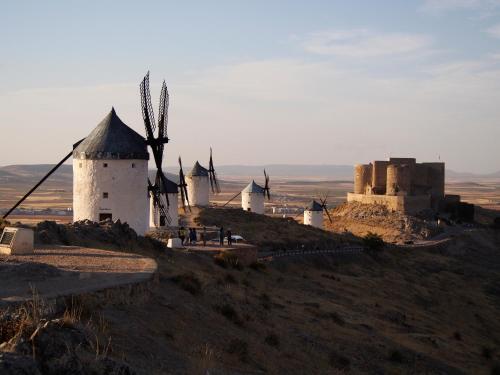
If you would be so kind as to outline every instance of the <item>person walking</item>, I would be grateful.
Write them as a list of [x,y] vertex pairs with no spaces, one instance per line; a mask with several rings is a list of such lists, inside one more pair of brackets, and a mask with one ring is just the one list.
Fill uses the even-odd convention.
[[192,228],[189,228],[188,238],[189,240],[189,244],[192,245],[193,243],[193,233]]
[[230,228],[227,232],[227,238],[228,246],[232,246],[232,234]]
[[192,241],[193,245],[196,245],[197,243],[197,233],[196,228],[193,228],[192,231]]
[[186,232],[184,227],[182,226],[181,226],[178,232],[179,237],[181,241],[181,243],[184,247],[184,243],[186,238]]
[[200,235],[201,238],[200,238],[202,242],[204,247],[206,247],[206,243],[207,235],[206,228],[204,225],[203,230]]
[[222,226],[221,226],[219,230],[219,244],[220,246],[224,246],[224,230]]

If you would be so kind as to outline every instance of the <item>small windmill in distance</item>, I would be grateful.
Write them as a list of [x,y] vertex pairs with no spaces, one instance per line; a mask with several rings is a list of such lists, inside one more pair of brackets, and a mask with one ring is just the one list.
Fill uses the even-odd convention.
[[269,176],[264,169],[265,184],[264,187],[257,184],[254,180],[246,186],[243,190],[239,192],[223,205],[224,208],[227,205],[241,194],[241,203],[243,211],[253,212],[259,214],[264,214],[264,204],[266,196],[269,201],[271,199],[270,195]]
[[304,213],[304,225],[311,225],[311,226],[323,229],[323,211],[325,211],[331,224],[332,220],[329,211],[328,213],[327,200],[328,196],[326,194],[323,198],[319,197],[319,202],[314,200],[305,208]]

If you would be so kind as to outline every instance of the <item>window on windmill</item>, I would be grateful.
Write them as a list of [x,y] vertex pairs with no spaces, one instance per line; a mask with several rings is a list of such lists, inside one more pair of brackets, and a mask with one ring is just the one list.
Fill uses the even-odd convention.
[[106,199],[107,199],[109,195],[108,192],[103,192],[103,198]]
[[132,165],[132,168],[135,168],[135,163],[132,163],[131,167]]
[[79,163],[79,168],[82,168],[82,163]]
[[106,168],[108,167],[108,164],[107,163],[103,163],[103,167]]

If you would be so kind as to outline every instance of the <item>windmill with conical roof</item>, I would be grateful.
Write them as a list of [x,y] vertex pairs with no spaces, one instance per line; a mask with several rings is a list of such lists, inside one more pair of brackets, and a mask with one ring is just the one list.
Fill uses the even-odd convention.
[[149,156],[145,139],[125,124],[118,116],[113,108],[110,112],[97,126],[73,151],[73,217],[75,221],[84,220],[101,221],[107,219],[115,220],[119,219],[123,222],[127,222],[137,233],[144,234],[148,229],[148,208],[146,190],[148,175],[148,162]]
[[[113,107],[108,114],[87,137],[73,145],[73,151],[68,154],[57,164],[4,215],[5,219],[67,160],[73,155],[73,208],[74,220],[83,220],[100,221],[109,219],[125,221],[139,234],[144,234],[149,229],[148,204],[147,190],[152,195],[153,209],[157,211],[153,218],[167,223],[171,220],[167,210],[168,204],[168,188],[169,182],[162,170],[164,144],[168,142],[166,131],[168,119],[168,92],[164,81],[160,99],[160,108],[157,135],[153,134],[156,128],[149,92],[149,72],[140,85],[142,110],[147,136],[147,140],[125,124],[118,116]],[[149,154],[147,149],[148,145],[151,147],[157,169],[155,183],[148,180],[148,166]]]
[[270,195],[269,176],[264,169],[264,179],[265,183],[264,187],[257,184],[254,180],[246,186],[243,190],[239,192],[223,205],[223,207],[227,205],[241,194],[241,203],[243,211],[253,212],[259,214],[264,214],[265,211],[264,206],[266,196],[270,201]]
[[331,216],[328,211],[327,202],[327,196],[319,199],[320,202],[313,200],[304,210],[304,225],[310,225],[314,227],[320,228],[322,229],[324,225],[323,220],[323,211],[325,211],[330,222],[332,222]]
[[220,193],[220,187],[213,161],[212,148],[210,148],[209,167],[208,169],[204,167],[197,161],[195,163],[191,171],[187,175],[185,180],[187,189],[187,199],[186,203],[193,206],[199,206],[201,207],[209,205],[209,195],[211,190],[214,195]]
[[125,124],[118,116],[113,108],[87,137],[73,145],[73,151],[67,155],[56,165],[3,216],[6,217],[27,198],[69,158],[73,156],[73,221],[90,220],[96,222],[111,219],[126,222],[139,234],[143,235],[148,229],[148,200],[147,196],[148,166],[149,155],[147,148],[146,140],[139,134]]

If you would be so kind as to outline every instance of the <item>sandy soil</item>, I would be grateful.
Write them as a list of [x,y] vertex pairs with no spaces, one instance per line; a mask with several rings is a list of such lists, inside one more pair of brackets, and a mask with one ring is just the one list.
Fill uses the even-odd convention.
[[70,294],[87,292],[125,284],[134,283],[146,280],[156,271],[156,262],[152,259],[136,254],[69,246],[50,246],[36,249],[34,255],[0,256],[0,272],[2,276],[2,283],[0,289],[0,304],[11,302],[21,301],[31,297],[34,289],[43,297],[52,297]]

